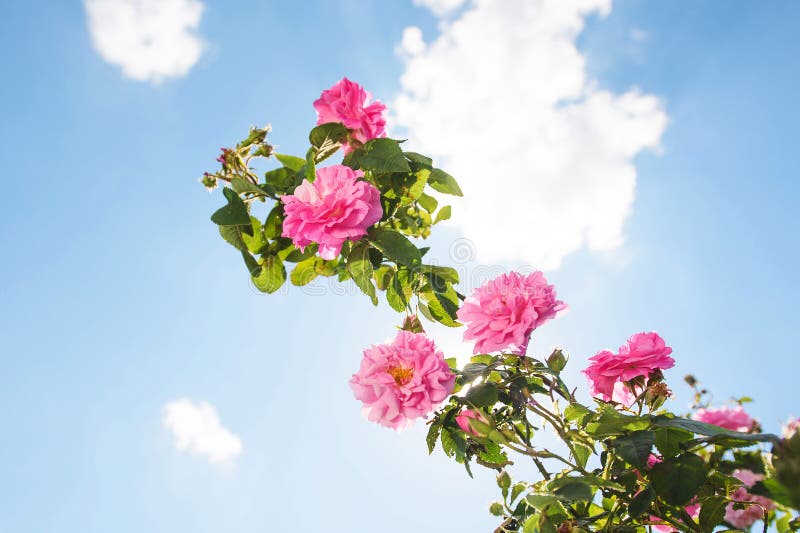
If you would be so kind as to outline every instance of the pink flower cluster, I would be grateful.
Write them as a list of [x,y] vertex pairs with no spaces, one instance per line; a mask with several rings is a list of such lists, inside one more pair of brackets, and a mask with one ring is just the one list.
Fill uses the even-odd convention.
[[531,333],[545,322],[555,317],[557,313],[567,307],[565,303],[556,299],[556,293],[553,286],[548,284],[543,274],[537,271],[527,275],[516,273],[504,274],[486,283],[465,300],[458,312],[458,318],[466,324],[464,340],[475,340],[474,354],[493,352],[507,349],[524,356]]
[[337,258],[345,240],[357,240],[367,233],[367,229],[381,219],[383,213],[378,189],[369,183],[358,179],[364,176],[362,171],[355,171],[344,165],[334,165],[317,170],[317,178],[313,183],[305,180],[297,187],[292,195],[285,195],[281,197],[285,207],[285,217],[281,236],[291,238],[296,246],[302,250],[311,243],[319,243],[319,256],[328,260]]
[[444,360],[444,356],[424,334],[401,330],[390,344],[374,345],[366,349],[359,370],[351,379],[350,385],[357,399],[363,402],[369,420],[399,430],[409,425],[413,419],[423,417],[449,396],[454,387],[455,376]]
[[664,340],[655,332],[642,332],[631,336],[625,344],[619,348],[618,353],[614,353],[608,350],[601,351],[589,359],[591,363],[583,372],[588,378],[592,394],[606,401],[614,401],[629,406],[635,401],[635,396],[626,383],[638,377],[648,378],[654,371],[672,368],[676,362],[670,356],[672,349],[666,345]]
[[741,405],[731,409],[728,405],[718,408],[702,408],[697,410],[694,414],[692,418],[698,421],[718,426],[732,431],[747,432],[751,431],[756,423],[755,419],[745,412]]
[[351,131],[351,139],[357,142],[344,146],[344,152],[348,153],[360,145],[374,138],[385,137],[385,129],[386,121],[384,117],[386,106],[378,101],[370,103],[371,95],[358,84],[351,81],[345,77],[330,88],[322,92],[320,98],[314,101],[313,105],[318,115],[317,125],[332,122],[340,122]]
[[755,522],[764,518],[764,512],[774,509],[775,505],[770,499],[762,496],[750,494],[746,489],[751,487],[757,482],[763,479],[763,475],[757,474],[749,470],[737,470],[733,472],[733,476],[740,480],[745,485],[736,489],[731,496],[731,499],[737,502],[748,502],[751,504],[745,506],[741,509],[736,509],[734,503],[730,503],[726,508],[725,520],[738,529],[745,529],[750,527]]

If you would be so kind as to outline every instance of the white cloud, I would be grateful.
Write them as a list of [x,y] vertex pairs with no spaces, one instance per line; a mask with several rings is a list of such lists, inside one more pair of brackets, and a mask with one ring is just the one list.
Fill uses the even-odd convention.
[[630,36],[633,41],[637,42],[641,42],[647,40],[650,34],[646,31],[638,28],[635,28],[630,31]]
[[205,6],[199,0],[84,0],[90,34],[95,49],[107,62],[121,67],[124,76],[134,80],[158,83],[168,78],[185,76],[198,61],[204,50],[204,43],[196,33]]
[[195,455],[205,455],[211,463],[220,464],[229,462],[241,454],[243,447],[240,437],[222,425],[216,410],[212,405],[206,402],[195,402],[184,398],[167,403],[163,410],[163,424],[166,429],[172,432],[176,449],[182,452],[188,452]]
[[412,0],[415,5],[427,7],[429,9],[439,16],[443,16],[454,11],[464,4],[466,0]]
[[405,30],[401,48],[405,64],[400,94],[393,103],[393,125],[404,129],[410,145],[433,155],[462,185],[466,197],[457,203],[453,221],[475,243],[479,261],[521,261],[543,269],[556,269],[566,255],[585,247],[595,251],[613,250],[623,242],[623,223],[630,213],[635,196],[636,170],[632,159],[643,150],[656,150],[668,119],[658,98],[634,89],[620,95],[601,89],[586,76],[585,59],[574,43],[589,14],[608,15],[612,0],[473,0],[457,19],[441,23],[441,35],[427,44],[416,38],[419,29]]

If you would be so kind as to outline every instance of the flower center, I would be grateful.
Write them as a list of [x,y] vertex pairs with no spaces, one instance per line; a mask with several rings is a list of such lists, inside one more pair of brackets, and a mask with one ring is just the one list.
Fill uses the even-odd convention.
[[414,368],[407,368],[400,366],[392,366],[387,369],[387,373],[393,378],[398,386],[402,386],[408,384],[413,377],[414,373]]

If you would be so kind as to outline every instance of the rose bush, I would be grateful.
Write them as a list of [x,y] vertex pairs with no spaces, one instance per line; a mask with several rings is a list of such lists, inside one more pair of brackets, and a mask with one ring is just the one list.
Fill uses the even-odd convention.
[[[219,154],[220,169],[204,174],[200,181],[211,190],[223,181],[226,204],[210,216],[223,238],[240,253],[253,285],[266,293],[276,292],[287,280],[300,287],[322,275],[352,282],[378,306],[380,293],[403,318],[394,341],[365,348],[360,367],[349,382],[356,399],[363,403],[369,420],[399,430],[420,419],[428,421],[427,446],[431,453],[438,446],[471,474],[475,464],[496,471],[500,498],[488,508],[498,519],[497,533],[516,531],[544,533],[678,531],[706,533],[722,529],[749,529],[757,521],[782,533],[800,528],[800,434],[798,421],[789,421],[782,437],[760,432],[760,424],[745,412],[746,397],[729,406],[709,406],[706,393],[690,375],[685,381],[696,390],[693,412],[681,415],[664,408],[672,394],[663,372],[675,366],[672,349],[657,332],[634,333],[617,351],[600,350],[584,369],[591,401],[584,401],[562,376],[569,357],[559,348],[541,361],[526,352],[532,334],[566,308],[540,272],[504,274],[475,290],[469,298],[457,290],[460,278],[454,268],[425,262],[427,248],[418,246],[437,223],[450,217],[450,206],[440,206],[441,195],[462,195],[456,180],[423,154],[404,150],[402,142],[385,137],[385,105],[372,101],[362,86],[344,78],[314,101],[319,123],[309,134],[309,148],[304,157],[276,153],[267,140],[269,128],[252,128],[245,139]],[[459,367],[454,357],[446,358],[424,331],[422,319],[456,328],[465,326],[464,339],[475,344],[468,364]],[[558,437],[559,445],[546,447],[540,432],[547,426]],[[255,162],[264,159],[278,163],[265,172],[256,171]],[[340,150],[345,154],[340,164],[319,166]],[[531,465],[539,474],[531,479]]]

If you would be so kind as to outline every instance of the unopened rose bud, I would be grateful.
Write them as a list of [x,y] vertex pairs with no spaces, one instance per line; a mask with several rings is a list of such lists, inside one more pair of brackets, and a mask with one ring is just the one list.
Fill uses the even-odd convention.
[[[456,422],[461,429],[466,433],[478,437],[487,436],[492,429],[487,418],[476,410],[465,409],[455,417]],[[473,425],[473,421],[476,422],[475,427]],[[487,427],[489,431],[486,431]],[[480,431],[482,429],[485,431]]]

